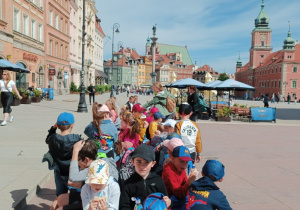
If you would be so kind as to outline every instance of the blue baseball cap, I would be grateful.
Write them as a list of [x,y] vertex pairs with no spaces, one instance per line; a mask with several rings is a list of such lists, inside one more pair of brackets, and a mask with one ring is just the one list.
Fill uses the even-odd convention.
[[64,112],[60,114],[57,119],[57,124],[60,125],[70,125],[74,123],[75,122],[73,114],[66,112]]
[[171,133],[167,135],[166,139],[171,140],[173,138],[177,138],[182,139],[182,138],[178,133],[174,132],[172,133]]
[[160,118],[165,119],[165,116],[160,113],[161,112],[156,112],[154,115],[154,119],[159,119]]
[[179,147],[175,147],[172,154],[173,157],[177,157],[184,161],[193,161],[193,159],[191,158],[189,149],[183,146],[177,146]]
[[225,167],[222,163],[217,160],[207,160],[205,164],[202,169],[203,173],[205,176],[209,176],[210,175],[215,177],[215,180],[212,181],[218,181],[224,177],[225,173]]

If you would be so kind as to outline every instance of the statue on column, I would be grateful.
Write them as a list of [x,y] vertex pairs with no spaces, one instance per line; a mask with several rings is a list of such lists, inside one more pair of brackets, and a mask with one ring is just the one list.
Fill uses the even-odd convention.
[[152,29],[153,31],[153,36],[157,35],[156,34],[156,24],[155,24]]

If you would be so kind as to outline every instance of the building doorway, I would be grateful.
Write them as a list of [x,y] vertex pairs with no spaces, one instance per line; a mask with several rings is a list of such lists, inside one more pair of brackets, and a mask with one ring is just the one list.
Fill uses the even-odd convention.
[[[29,86],[27,75],[24,73],[16,73],[16,87],[19,88],[27,89]],[[22,64],[24,63],[19,62],[15,64],[23,68],[27,69],[26,65]]]

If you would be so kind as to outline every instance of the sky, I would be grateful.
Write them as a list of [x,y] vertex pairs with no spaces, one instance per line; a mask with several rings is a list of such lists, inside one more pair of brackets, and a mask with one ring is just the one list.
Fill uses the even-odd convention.
[[[194,64],[196,62],[198,67],[206,64],[213,68],[220,73],[235,73],[236,62],[240,53],[241,59],[244,66],[249,60],[249,52],[251,41],[251,33],[254,28],[254,21],[258,15],[261,9],[261,0],[153,0],[149,1],[143,0],[96,0],[97,15],[101,20],[101,25],[103,30],[107,37],[104,40],[104,60],[111,59],[112,45],[112,40],[108,38],[112,36],[112,31],[114,23],[120,23],[119,34],[114,36],[114,51],[117,51],[118,43],[122,42],[124,47],[135,48],[140,55],[145,55],[145,48],[147,36],[152,37],[152,28],[156,23],[157,27],[156,35],[159,43],[181,46],[187,46],[191,58]],[[283,41],[287,36],[290,20],[291,28],[291,35],[296,40],[300,40],[300,15],[299,11],[300,5],[300,0],[265,0],[265,11],[270,20],[269,26],[272,30],[272,42],[273,52],[282,49]]]

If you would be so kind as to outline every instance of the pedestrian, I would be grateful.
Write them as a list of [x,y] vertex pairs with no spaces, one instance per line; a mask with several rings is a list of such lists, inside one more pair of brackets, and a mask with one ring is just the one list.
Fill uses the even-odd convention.
[[114,96],[114,85],[111,85],[111,91],[110,98]]
[[287,98],[288,104],[289,104],[291,100],[291,97],[289,92]]
[[294,99],[294,103],[297,104],[297,96],[295,94]]
[[279,92],[278,91],[277,98],[277,103],[279,103],[281,99],[281,96]]
[[127,97],[129,97],[130,89],[129,84],[126,89],[127,93]]
[[89,96],[89,101],[91,106],[91,100],[93,97],[93,104],[95,101],[95,95],[96,89],[95,91],[95,86],[93,86],[93,83],[90,83],[90,85],[87,90],[88,90]]
[[15,85],[15,83],[11,78],[9,71],[3,71],[2,75],[2,79],[0,80],[1,96],[1,100],[3,108],[3,120],[1,124],[1,126],[3,126],[7,125],[7,121],[9,121],[11,124],[13,121],[14,117],[11,112],[12,112],[11,106],[14,97],[12,91],[14,91],[17,95],[19,99],[22,99]]
[[198,112],[199,110],[196,111],[195,109],[195,105],[199,103],[198,98],[196,91],[196,87],[193,85],[188,88],[189,90],[188,102],[192,107],[192,112],[193,112],[190,118],[192,121],[196,122],[197,120]]
[[249,99],[248,98],[248,93],[246,91],[245,96],[245,100]]
[[264,103],[264,107],[268,108],[269,106],[268,102],[269,98],[268,100],[268,94],[265,94],[263,101]]
[[275,93],[273,93],[271,99],[271,103],[275,103]]

